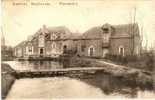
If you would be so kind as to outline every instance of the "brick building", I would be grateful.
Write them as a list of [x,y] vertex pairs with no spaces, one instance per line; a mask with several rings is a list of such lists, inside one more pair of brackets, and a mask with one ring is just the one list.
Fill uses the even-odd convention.
[[75,51],[76,45],[73,45],[74,41],[73,43],[72,37],[74,37],[74,36],[67,28],[63,26],[55,27],[48,27],[44,26],[38,30],[35,34],[29,37],[28,38],[27,40],[22,42],[16,46],[14,50],[15,50],[15,56],[17,57],[21,57],[38,56],[55,56],[63,54],[64,52],[71,51]]
[[108,54],[115,55],[120,55],[124,56],[129,55],[138,55],[140,54],[141,46],[141,41],[139,31],[138,24],[134,24],[116,25],[105,24],[102,26],[94,27],[85,32],[84,33],[81,37],[81,39],[78,44],[78,54],[82,56],[86,56],[101,57],[105,57],[107,53]]
[[85,32],[80,36],[77,36],[78,34],[73,33],[69,31],[70,30],[63,26],[57,27],[48,27],[44,26],[40,29],[32,36],[30,37],[25,41],[21,43],[15,47],[15,56],[19,57],[36,56],[47,56],[60,55],[64,53],[69,53],[76,54],[80,56],[101,57],[105,57],[107,53],[108,54],[115,55],[120,55],[124,56],[129,55],[138,55],[140,54],[141,46],[141,41],[140,37],[138,24],[134,24],[116,25],[112,25],[105,23],[107,24],[101,25],[103,26],[94,27]]

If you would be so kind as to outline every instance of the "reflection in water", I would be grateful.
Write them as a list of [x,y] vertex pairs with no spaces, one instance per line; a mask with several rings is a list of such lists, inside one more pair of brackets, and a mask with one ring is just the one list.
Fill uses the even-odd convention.
[[16,70],[29,70],[33,71],[40,70],[49,70],[59,68],[63,68],[63,64],[58,62],[50,61],[7,61],[9,62],[4,62],[10,64],[12,68],[14,68]]
[[131,83],[123,79],[116,77],[113,76],[108,74],[99,73],[95,74],[92,78],[85,79],[81,79],[82,81],[95,87],[99,87],[105,94],[110,95],[114,93],[114,94],[119,93],[117,94],[121,94],[127,97],[132,98],[137,96],[138,86],[137,88],[135,84],[134,87]]
[[[28,79],[30,78],[24,79],[20,79],[16,80],[12,88],[7,97],[8,99],[11,98],[61,98],[116,98],[114,97],[129,98],[142,98],[147,96],[150,95],[150,97],[155,97],[155,94],[150,91],[146,91],[144,92],[139,89],[138,86],[134,85],[137,83],[130,82],[126,80],[119,77],[114,77],[108,74],[98,72],[93,75],[85,75],[88,77],[84,79],[76,79],[64,77],[38,78]],[[10,61],[12,62],[5,62],[10,64],[14,69],[19,70],[48,70],[56,68],[63,68],[63,64],[57,62],[49,61],[23,61],[19,62],[15,61]],[[22,92],[23,90],[29,92]]]

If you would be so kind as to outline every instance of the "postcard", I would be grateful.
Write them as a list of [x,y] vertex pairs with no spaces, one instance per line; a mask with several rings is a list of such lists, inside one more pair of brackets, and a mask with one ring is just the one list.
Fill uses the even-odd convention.
[[1,3],[1,79],[1,99],[8,100],[21,100],[56,99],[133,99],[151,99],[155,98],[155,33],[155,0],[2,0]]

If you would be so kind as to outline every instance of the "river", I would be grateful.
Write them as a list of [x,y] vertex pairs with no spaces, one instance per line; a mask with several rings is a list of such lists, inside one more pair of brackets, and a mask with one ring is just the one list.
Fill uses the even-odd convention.
[[[58,99],[65,98],[155,98],[155,93],[154,95],[153,91],[143,90],[143,91],[136,87],[132,84],[130,84],[124,80],[117,78],[114,77],[110,75],[106,75],[100,73],[96,74],[91,78],[85,79],[80,79],[65,77],[56,77],[36,78],[29,78],[17,79],[13,85],[6,98],[7,100],[12,99],[20,99],[18,100],[25,99],[41,99],[60,98]],[[57,68],[63,68],[63,64],[57,62],[49,61],[41,61],[43,62],[35,61],[30,61],[32,62],[26,61],[8,61],[10,62],[5,62],[11,65],[13,69],[20,70],[49,70]]]

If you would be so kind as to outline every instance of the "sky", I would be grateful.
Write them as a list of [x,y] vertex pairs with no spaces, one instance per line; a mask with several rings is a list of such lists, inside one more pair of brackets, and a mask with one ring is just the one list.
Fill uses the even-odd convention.
[[[134,0],[136,1],[130,0],[82,0],[84,1],[76,0],[60,0],[62,1],[54,0],[3,0],[1,5],[2,7],[2,26],[1,24],[3,34],[4,34],[7,46],[8,45],[14,46],[16,45],[22,41],[27,39],[28,36],[32,35],[45,24],[47,27],[56,26],[65,26],[71,30],[71,32],[79,33],[81,34],[91,28],[95,26],[100,26],[106,23],[108,23],[112,25],[123,24],[133,23],[134,21],[134,15],[136,15],[135,18],[135,22],[137,22],[139,26],[140,31],[143,35],[143,46],[145,46],[147,42],[149,47],[152,46],[155,40],[155,0]],[[32,5],[32,3],[48,3],[48,5]],[[24,3],[27,5],[20,5],[16,3]],[[65,3],[73,3],[70,5]]]

